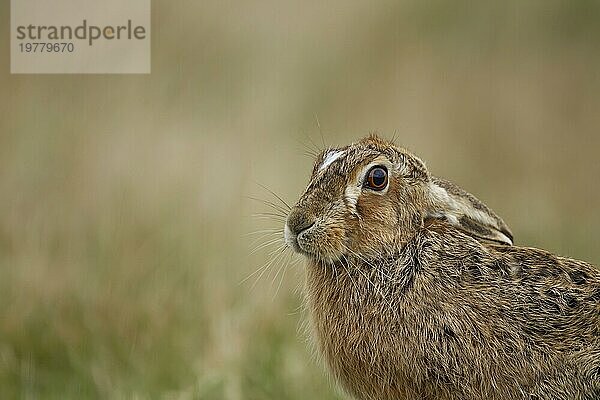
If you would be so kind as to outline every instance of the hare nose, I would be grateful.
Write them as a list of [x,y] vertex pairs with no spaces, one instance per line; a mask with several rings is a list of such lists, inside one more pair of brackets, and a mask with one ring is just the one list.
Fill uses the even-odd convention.
[[297,209],[292,211],[289,215],[287,219],[287,225],[291,232],[296,236],[300,234],[300,233],[314,225],[316,219],[306,213]]

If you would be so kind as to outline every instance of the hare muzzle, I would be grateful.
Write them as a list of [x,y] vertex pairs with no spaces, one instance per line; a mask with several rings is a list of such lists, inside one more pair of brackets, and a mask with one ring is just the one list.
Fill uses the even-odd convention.
[[308,239],[310,235],[310,230],[315,224],[315,218],[310,216],[305,212],[296,208],[291,211],[287,219],[284,230],[285,242],[297,252],[301,252],[312,253],[310,246],[306,247],[311,243]]

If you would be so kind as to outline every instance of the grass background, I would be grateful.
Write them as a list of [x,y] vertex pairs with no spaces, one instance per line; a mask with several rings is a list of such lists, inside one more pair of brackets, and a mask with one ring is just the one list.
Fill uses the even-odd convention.
[[600,188],[600,3],[594,0],[470,1],[264,1],[258,2],[153,0],[151,76],[9,75],[9,2],[0,5],[0,271],[0,397],[8,399],[342,399],[312,355],[300,328],[302,265],[288,266],[284,277],[274,269],[256,282],[239,283],[269,259],[270,247],[249,254],[254,245],[246,233],[280,224],[254,220],[249,215],[266,208],[244,196],[270,197],[258,181],[293,202],[305,186],[312,162],[302,154],[311,141],[342,145],[376,129],[422,156],[434,174],[453,180],[485,201],[509,223],[519,244],[535,246],[599,264]]

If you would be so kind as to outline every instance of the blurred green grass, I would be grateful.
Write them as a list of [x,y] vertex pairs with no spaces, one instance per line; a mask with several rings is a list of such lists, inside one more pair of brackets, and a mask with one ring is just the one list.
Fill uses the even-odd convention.
[[[270,247],[253,254],[249,232],[280,224],[252,220],[251,214],[265,209],[244,196],[270,197],[256,182],[264,184],[293,203],[305,185],[312,162],[302,154],[308,141],[342,144],[377,129],[423,156],[434,174],[447,177],[480,197],[509,222],[520,244],[532,245],[599,264],[597,240],[600,165],[597,155],[600,144],[600,4],[594,1],[344,2],[169,2],[153,1],[151,76],[10,76],[7,57],[0,68],[0,397],[27,399],[113,398],[118,399],[341,399],[311,351],[301,327],[305,317],[301,309],[302,265],[290,266],[284,278],[274,270],[256,282],[239,283],[269,259]],[[0,53],[8,54],[9,9],[7,3],[0,8],[4,39],[0,41]]]

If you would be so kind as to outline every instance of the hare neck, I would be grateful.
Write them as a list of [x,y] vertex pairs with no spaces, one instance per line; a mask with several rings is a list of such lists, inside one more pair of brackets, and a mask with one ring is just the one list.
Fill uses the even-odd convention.
[[[332,372],[350,393],[362,398],[366,390],[374,398],[382,399],[393,398],[392,393],[397,393],[398,387],[410,387],[409,383],[396,382],[393,389],[385,377],[390,373],[390,359],[395,358],[398,362],[395,375],[398,380],[402,378],[402,360],[398,359],[398,342],[394,339],[403,328],[403,309],[408,306],[405,294],[413,284],[418,267],[415,263],[416,258],[405,257],[412,252],[404,252],[399,259],[383,262],[379,265],[373,265],[356,259],[334,265],[324,265],[309,261],[306,280],[306,292],[313,330],[320,352]],[[406,354],[406,363],[410,362],[410,347],[407,343]],[[369,382],[364,382],[364,377],[375,377]],[[406,382],[410,381],[410,377],[406,376]]]

